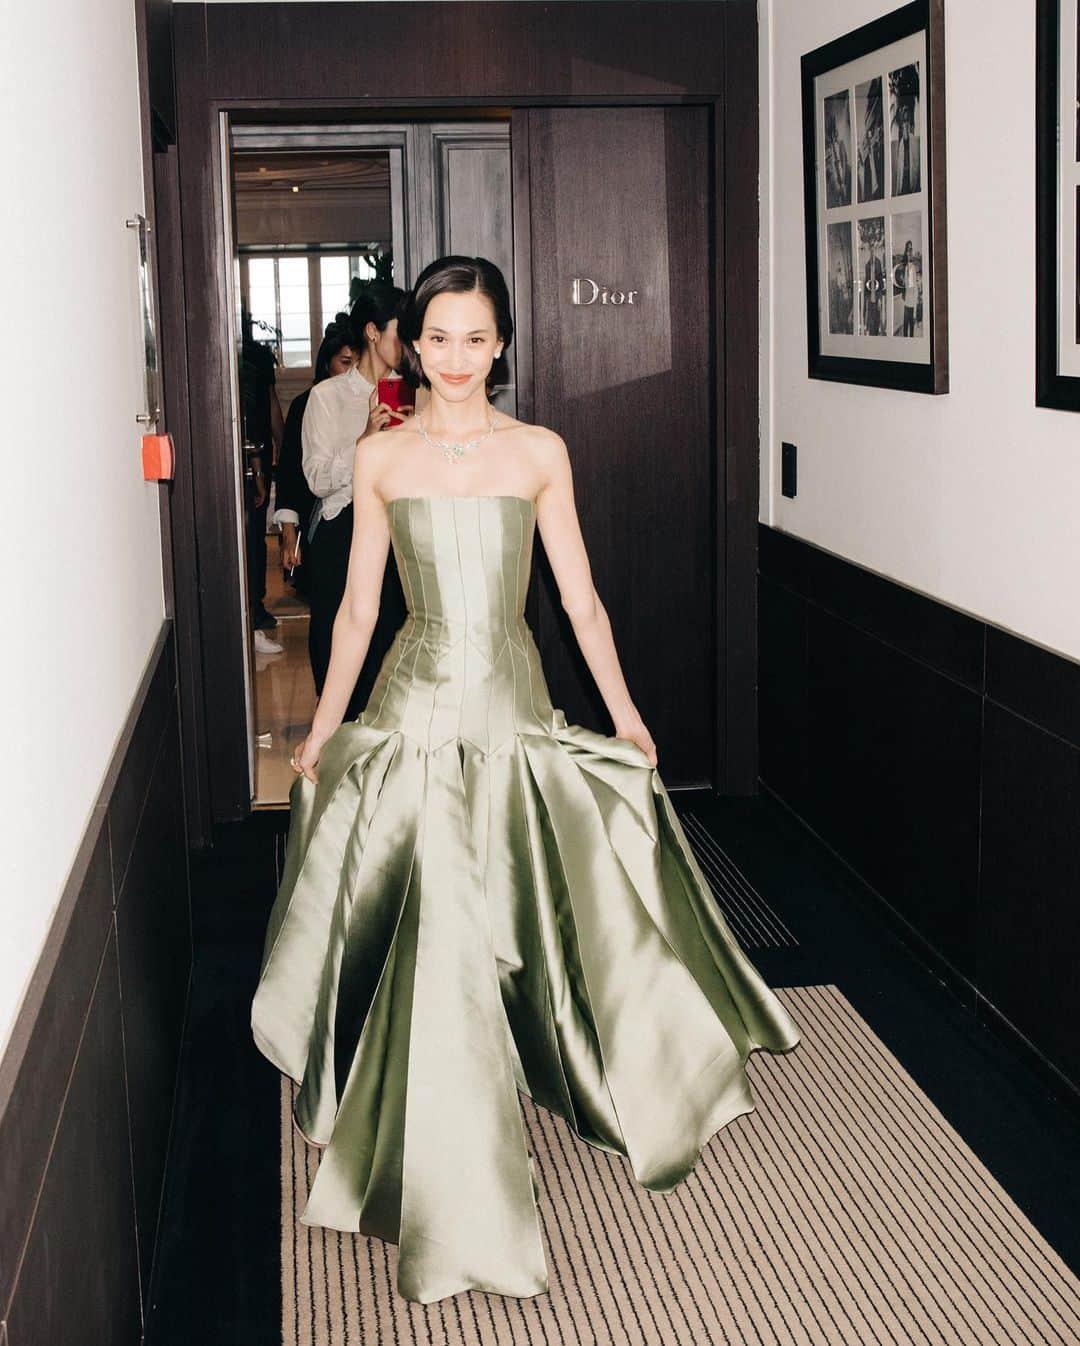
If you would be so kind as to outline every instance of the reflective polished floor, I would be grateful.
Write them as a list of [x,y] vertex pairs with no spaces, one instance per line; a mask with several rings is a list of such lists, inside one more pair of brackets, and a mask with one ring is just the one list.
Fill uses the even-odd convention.
[[284,647],[280,654],[254,654],[255,684],[256,757],[254,804],[258,807],[287,807],[288,793],[295,775],[289,765],[290,754],[310,728],[316,698],[307,649],[309,620],[307,603],[283,579],[276,537],[268,537],[267,587],[265,605],[278,622],[266,635]]

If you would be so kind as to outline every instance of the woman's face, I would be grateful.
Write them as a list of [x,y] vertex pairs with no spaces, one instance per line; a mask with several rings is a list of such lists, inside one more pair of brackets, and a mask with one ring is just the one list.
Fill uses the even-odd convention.
[[346,373],[354,366],[358,357],[352,347],[344,346],[329,360],[329,368],[330,376],[335,376]]
[[463,401],[484,385],[494,361],[501,352],[502,344],[496,329],[494,310],[489,300],[477,291],[464,293],[446,292],[433,298],[426,308],[421,332],[416,347],[425,374],[435,391],[452,401]]
[[396,370],[401,361],[401,346],[397,331],[398,321],[396,317],[390,320],[381,332],[373,323],[368,323],[364,333],[373,346],[375,352],[386,366]]

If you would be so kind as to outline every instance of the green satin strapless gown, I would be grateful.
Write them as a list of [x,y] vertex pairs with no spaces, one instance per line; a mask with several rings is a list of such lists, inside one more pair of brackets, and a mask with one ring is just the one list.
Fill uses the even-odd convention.
[[796,1025],[741,949],[709,891],[658,773],[636,745],[570,724],[550,700],[534,640],[523,616],[536,520],[531,500],[500,497],[404,497],[389,504],[392,543],[409,610],[360,719],[340,725],[322,750],[318,784],[296,777],[283,878],[270,920],[253,1012],[254,1040],[271,1062],[300,1085],[294,1118],[308,1139],[324,1148],[303,1221],[398,1243],[398,1290],[408,1299],[428,1303],[467,1288],[528,1297],[549,1289],[518,1090],[565,1119],[586,1142],[626,1157],[639,1184],[662,1193],[685,1179],[713,1132],[756,1106],[743,1065],[753,1049],[784,1053],[800,1041]]

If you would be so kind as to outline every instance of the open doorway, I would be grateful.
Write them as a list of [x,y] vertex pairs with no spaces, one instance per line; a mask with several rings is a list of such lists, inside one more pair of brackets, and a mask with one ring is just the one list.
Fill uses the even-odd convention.
[[[310,727],[316,696],[308,652],[309,605],[304,570],[304,531],[299,531],[299,565],[285,568],[295,553],[283,545],[287,518],[277,495],[283,457],[302,455],[302,419],[306,393],[318,376],[317,355],[329,324],[346,325],[351,306],[367,281],[382,280],[407,290],[428,261],[450,251],[490,256],[512,280],[513,260],[509,118],[487,112],[481,119],[335,126],[229,126],[227,251],[232,258],[233,390],[235,401],[237,512],[242,534],[240,546],[249,778],[253,808],[285,807],[293,778],[289,754]],[[512,371],[510,382],[493,394],[496,404],[514,414],[517,392]]]
[[[402,284],[449,241],[455,250],[490,253],[492,245],[458,241],[459,222],[420,193],[439,167],[467,182],[472,164],[499,159],[438,144],[436,124],[467,125],[469,142],[500,136],[502,165],[511,157],[512,213],[485,219],[503,252],[493,254],[515,285],[518,414],[556,429],[569,445],[598,589],[613,599],[624,669],[665,756],[665,784],[744,794],[756,789],[756,650],[758,418],[757,26],[751,1],[693,6],[693,44],[671,20],[671,5],[651,2],[633,6],[562,6],[558,41],[551,41],[551,6],[411,6],[408,16],[427,39],[409,45],[408,80],[385,53],[401,46],[401,10],[394,6],[177,5],[172,8],[179,138],[172,229],[158,233],[168,252],[162,308],[178,466],[170,507],[187,810],[196,844],[210,844],[214,824],[246,817],[253,797],[251,706],[236,506],[240,475],[233,395],[238,306],[235,310],[230,165],[239,132],[251,148],[325,152],[401,148],[406,162],[402,206],[407,238]],[[535,628],[554,701],[589,728],[602,729],[550,605]],[[574,304],[574,278],[614,291],[636,291],[634,305]],[[671,368],[658,370],[657,332],[671,334]],[[268,61],[270,48],[308,53],[304,61]]]

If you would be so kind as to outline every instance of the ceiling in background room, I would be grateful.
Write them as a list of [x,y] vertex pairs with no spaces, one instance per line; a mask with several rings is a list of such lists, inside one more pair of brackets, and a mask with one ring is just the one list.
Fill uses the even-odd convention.
[[240,247],[313,246],[383,243],[389,245],[391,230],[390,170],[386,153],[367,154],[314,152],[237,151],[232,162],[236,211],[236,241]]

